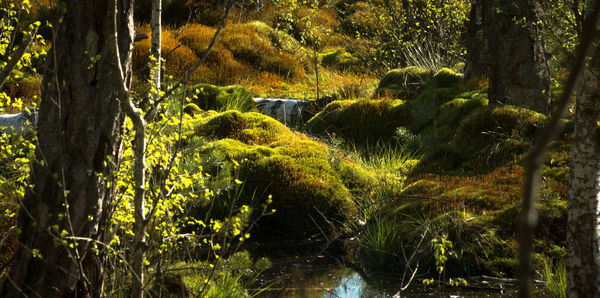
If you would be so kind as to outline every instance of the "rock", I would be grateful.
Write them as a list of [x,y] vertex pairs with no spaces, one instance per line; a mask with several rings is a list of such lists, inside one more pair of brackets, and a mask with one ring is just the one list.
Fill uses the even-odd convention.
[[37,124],[38,116],[36,112],[29,111],[25,110],[17,114],[6,114],[0,115],[0,132],[4,132],[9,133],[13,132],[19,135],[22,135],[34,130]]

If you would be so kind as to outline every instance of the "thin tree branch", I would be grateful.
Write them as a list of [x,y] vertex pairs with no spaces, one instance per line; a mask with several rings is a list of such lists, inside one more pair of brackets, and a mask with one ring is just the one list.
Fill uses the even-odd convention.
[[535,205],[540,178],[540,167],[543,162],[544,154],[549,143],[554,140],[560,128],[560,120],[565,112],[573,92],[585,67],[586,60],[593,48],[593,41],[595,37],[596,27],[600,18],[600,6],[597,2],[592,12],[584,25],[582,37],[577,49],[575,62],[574,66],[555,111],[536,140],[535,146],[527,158],[526,163],[526,175],[523,196],[522,211],[517,224],[520,228],[520,255],[519,278],[519,297],[531,297],[529,286],[531,281],[531,264],[530,255],[532,247],[532,239],[533,232],[537,224],[537,212],[535,209]]
[[226,7],[225,13],[222,19],[221,24],[215,33],[207,49],[204,53],[198,63],[191,68],[185,73],[184,78],[175,84],[164,93],[160,98],[156,100],[150,111],[149,111],[145,119],[153,119],[157,113],[158,107],[161,103],[165,100],[178,88],[182,85],[186,85],[190,77],[205,61],[212,48],[213,47],[220,32],[226,24],[227,19],[231,9],[233,5],[233,1],[229,0]]
[[[145,156],[146,146],[145,121],[130,99],[120,56],[119,51],[118,42],[117,11],[118,13],[117,0],[111,0],[109,10],[112,32],[109,42],[110,49],[112,53],[112,62],[117,75],[113,76],[117,87],[121,108],[131,120],[135,131],[134,146],[134,177],[135,183],[134,206],[134,238],[133,261],[133,272],[134,277],[131,294],[135,297],[142,297],[144,280],[143,263],[145,255],[145,240],[146,228],[144,214],[145,178]],[[131,31],[131,36],[127,37],[133,42],[133,31]]]
[[15,68],[29,47],[35,39],[37,32],[38,28],[36,27],[30,34],[28,38],[23,40],[16,50],[12,52],[6,66],[0,71],[0,89],[2,88],[13,69]]

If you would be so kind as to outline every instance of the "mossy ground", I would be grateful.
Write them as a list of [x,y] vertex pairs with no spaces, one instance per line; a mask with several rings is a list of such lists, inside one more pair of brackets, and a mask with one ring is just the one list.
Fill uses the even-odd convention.
[[[204,63],[199,68],[190,79],[190,83],[207,83],[221,86],[228,85],[242,85],[258,97],[286,97],[308,99],[316,99],[317,79],[314,67],[319,67],[319,82],[320,96],[338,94],[347,97],[348,90],[355,89],[352,93],[369,94],[375,89],[376,77],[371,74],[365,74],[357,67],[357,59],[344,50],[334,46],[324,48],[322,58],[318,59],[320,66],[315,66],[314,53],[294,38],[281,30],[276,30],[267,23],[260,21],[233,23],[224,28]],[[187,70],[198,62],[205,53],[216,29],[207,25],[194,24],[178,29],[167,27],[163,28],[162,45],[166,61],[165,75],[176,80],[181,79]],[[148,70],[150,39],[146,39],[135,44],[133,56],[135,69],[140,77],[147,76]],[[150,34],[149,25],[138,25],[135,31]],[[338,50],[340,55],[335,54]]]
[[[359,61],[361,42],[345,42],[349,36],[359,35],[366,41],[378,27],[368,16],[373,11],[366,2],[353,0],[340,0],[335,3],[337,10],[321,9],[313,20],[328,34],[328,42],[314,58],[310,40],[302,44],[300,36],[307,23],[289,23],[288,33],[274,28],[286,17],[268,10],[265,17],[238,13],[221,33],[206,61],[190,79],[200,91],[195,101],[184,109],[195,118],[194,126],[186,131],[186,154],[202,153],[202,164],[185,161],[188,171],[202,169],[210,173],[220,211],[225,212],[236,202],[252,204],[258,212],[270,193],[274,200],[268,208],[278,210],[259,223],[259,231],[264,235],[310,235],[318,232],[314,222],[331,231],[329,224],[354,226],[357,218],[366,221],[365,227],[356,227],[361,242],[361,257],[371,265],[391,271],[403,269],[402,248],[420,250],[424,268],[433,269],[432,249],[428,244],[419,248],[415,242],[425,230],[429,230],[427,241],[444,234],[455,243],[454,250],[457,254],[448,261],[448,272],[467,274],[483,273],[504,276],[513,276],[516,260],[516,224],[523,177],[521,162],[545,120],[544,116],[526,109],[510,106],[492,106],[488,104],[485,78],[472,78],[465,82],[458,66],[434,72],[414,66],[391,70],[378,81],[377,75]],[[552,144],[542,169],[544,175],[539,203],[540,222],[535,241],[535,253],[556,257],[563,256],[568,165],[573,124],[567,120],[560,139]],[[202,24],[191,24],[183,29],[165,26],[162,41],[167,81],[178,79],[203,56],[220,21],[219,10],[201,9]],[[260,114],[225,110],[253,111],[252,96],[315,99],[318,80],[321,95],[337,94],[341,99],[354,99],[333,102],[307,124],[307,131],[330,140],[331,146],[301,133],[292,131],[275,120]],[[402,171],[376,169],[357,161],[357,157],[340,149],[340,142],[367,148],[380,142],[418,153]],[[40,91],[40,76],[30,74],[20,81],[7,82],[6,91],[12,96],[25,98],[31,102]],[[136,81],[141,83],[147,75],[150,39],[136,43],[133,55]],[[190,1],[170,1],[169,9],[185,20]],[[12,226],[12,218],[0,217],[0,229]],[[240,194],[229,183],[238,178],[242,183]],[[308,16],[308,8],[294,10],[295,17]],[[149,32],[149,25],[137,24],[136,33]],[[200,212],[206,211],[207,206],[192,206]],[[376,156],[371,148],[366,150],[366,155]],[[12,202],[12,198],[2,198],[3,203]],[[217,87],[237,84],[245,87]]]
[[215,177],[219,176],[218,171],[223,171],[222,163],[239,163],[239,168],[227,166],[228,175],[237,176],[243,183],[243,190],[238,202],[258,206],[272,196],[272,204],[267,207],[278,210],[274,214],[261,219],[261,224],[272,232],[293,235],[306,235],[322,229],[331,229],[326,226],[316,227],[314,223],[321,224],[327,221],[342,223],[352,221],[356,214],[356,200],[360,200],[371,195],[377,180],[372,173],[318,141],[300,133],[294,132],[277,121],[267,116],[256,113],[240,113],[233,110],[221,113],[210,113],[199,119],[193,131],[187,137],[190,143],[196,138],[206,139],[208,143],[199,149],[201,153],[212,157],[209,163],[202,165]]
[[256,111],[256,104],[251,93],[245,88],[237,85],[232,86],[220,87],[209,84],[198,84],[196,85],[190,86],[189,90],[192,95],[192,103],[203,110],[214,110],[218,111],[237,110],[244,112],[249,111]]
[[397,127],[407,125],[410,121],[410,113],[405,102],[398,100],[347,100],[343,101],[335,101],[327,105],[324,110],[313,117],[306,125],[306,130],[312,134],[321,135],[328,135],[334,134],[348,141],[361,144],[370,142],[376,142],[382,139],[389,139],[393,137]]
[[[400,97],[404,100],[366,100],[333,102],[320,114],[310,120],[307,127],[314,133],[338,137],[363,147],[374,141],[392,144],[403,144],[405,148],[418,151],[421,157],[411,169],[403,190],[392,192],[376,215],[370,217],[365,227],[360,230],[361,254],[367,261],[367,266],[388,271],[403,270],[405,261],[401,256],[416,250],[422,259],[420,265],[434,273],[435,267],[429,240],[443,236],[454,242],[454,256],[450,258],[446,266],[448,274],[491,274],[501,276],[515,276],[518,250],[516,219],[520,208],[524,175],[522,160],[531,148],[536,135],[544,125],[546,116],[527,109],[508,105],[488,105],[487,88],[465,92],[469,88],[460,75],[449,69],[443,69],[434,74],[413,66],[387,73],[381,80],[377,93]],[[568,177],[568,163],[572,133],[572,122],[566,121],[559,140],[552,144],[543,168],[544,175],[538,207],[540,214],[540,223],[535,235],[534,262],[538,265],[543,256],[559,257],[564,254],[566,217],[566,188]],[[427,233],[425,244],[417,248],[419,238]]]

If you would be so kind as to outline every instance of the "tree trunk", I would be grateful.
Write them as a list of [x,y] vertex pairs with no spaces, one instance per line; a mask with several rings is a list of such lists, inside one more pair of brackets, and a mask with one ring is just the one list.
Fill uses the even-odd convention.
[[[567,258],[567,297],[600,297],[600,198],[600,101],[600,50],[596,47],[595,54],[582,78],[581,85],[576,101],[575,126],[568,196]],[[600,36],[599,23],[596,27],[595,42]]]
[[471,9],[468,23],[466,25],[466,30],[463,36],[466,46],[467,51],[466,60],[465,79],[478,78],[486,75],[484,65],[484,61],[482,61],[482,55],[486,53],[486,49],[484,46],[485,42],[483,36],[483,30],[482,23],[483,19],[482,12],[483,5],[482,0],[471,0]]
[[[121,143],[118,138],[123,119],[117,94],[119,89],[115,84],[115,70],[111,56],[110,39],[114,37],[114,22],[109,19],[111,15],[109,1],[97,0],[92,1],[66,0],[61,2],[65,9],[60,23],[54,24],[55,32],[52,49],[48,55],[48,69],[44,76],[38,126],[39,143],[35,153],[37,161],[32,164],[31,179],[34,187],[26,193],[19,217],[19,225],[22,230],[20,238],[21,246],[17,251],[7,287],[0,296],[16,297],[21,295],[51,297],[64,297],[88,295],[92,297],[102,296],[103,281],[102,270],[103,256],[101,244],[99,255],[92,252],[92,241],[109,242],[105,237],[112,202],[116,194],[113,173],[118,169]],[[131,56],[133,41],[133,0],[118,0],[117,24],[120,64],[126,74],[130,74]]]
[[529,0],[488,0],[484,6],[483,11],[483,18],[485,37],[487,39],[488,53],[491,58],[489,76],[489,94],[490,102],[495,103],[510,104],[528,108],[541,113],[548,113],[550,98],[550,70],[547,61],[547,56],[538,17],[536,5]]
[[151,57],[156,60],[155,68],[151,73],[151,79],[153,86],[156,90],[156,92],[153,97],[153,103],[160,98],[161,67],[161,38],[162,32],[161,28],[162,24],[161,18],[162,10],[162,0],[152,0],[152,21],[151,25],[152,29],[151,50]]
[[[146,148],[145,131],[145,124],[139,113],[134,109],[133,105],[130,101],[128,106],[124,108],[128,113],[134,123],[136,133],[135,138],[135,182],[136,186],[134,204],[134,219],[135,217],[134,230],[133,271],[135,275],[132,286],[131,293],[131,297],[143,298],[145,277],[144,266],[146,247],[146,238],[147,222],[145,214],[145,152]],[[155,63],[152,68],[150,81],[154,90],[149,96],[152,96],[151,103],[153,108],[160,97],[161,69],[161,16],[162,8],[161,0],[152,0],[152,22],[151,59]],[[122,101],[129,101],[124,91]]]

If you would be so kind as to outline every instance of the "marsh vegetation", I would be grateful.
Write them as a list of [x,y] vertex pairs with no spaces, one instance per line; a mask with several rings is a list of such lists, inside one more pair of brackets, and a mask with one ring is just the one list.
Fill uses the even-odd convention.
[[[430,292],[452,289],[473,290],[473,276],[488,276],[507,280],[517,278],[519,261],[518,217],[521,211],[527,157],[563,91],[582,28],[563,25],[582,16],[584,1],[570,11],[559,1],[535,1],[547,9],[525,19],[513,18],[517,25],[527,28],[534,19],[549,51],[548,73],[537,81],[549,83],[540,90],[530,90],[507,79],[498,84],[499,71],[512,72],[494,64],[505,61],[483,46],[488,28],[472,1],[375,1],[202,1],[164,0],[163,4],[161,92],[147,80],[157,65],[150,55],[151,37],[133,43],[129,97],[146,121],[145,185],[144,296],[185,296],[238,297],[284,293],[290,286],[298,294],[323,295],[390,295],[404,291]],[[140,244],[135,236],[136,159],[134,121],[119,114],[113,134],[119,134],[117,156],[103,155],[93,159],[91,172],[102,189],[98,192],[114,198],[94,211],[104,212],[100,228],[94,214],[88,216],[96,237],[79,235],[71,222],[69,178],[63,172],[49,173],[63,205],[49,214],[41,231],[74,262],[70,266],[84,282],[70,284],[65,291],[74,295],[97,282],[103,286],[92,296],[129,296],[134,286],[133,252]],[[53,1],[2,1],[0,60],[6,68],[6,53],[31,34],[26,53],[0,86],[0,113],[7,114],[49,105],[55,83],[51,67],[58,67],[51,50],[59,29],[44,22],[66,13]],[[538,224],[532,239],[532,276],[546,282],[548,293],[563,298],[566,288],[567,195],[575,124],[573,110],[561,118],[562,127],[542,158],[538,201]],[[32,173],[48,170],[36,133],[18,134],[0,129],[0,283],[0,293],[16,293],[9,283],[21,247],[30,215],[26,198],[35,194]],[[325,102],[306,121],[288,126],[261,112],[254,99],[264,97]],[[135,1],[135,33],[152,36],[150,8],[144,1]],[[390,277],[381,291],[362,286],[362,292],[348,292],[336,282],[363,280],[373,286],[383,275]],[[87,257],[98,262],[103,278],[87,281]],[[42,247],[26,247],[31,262],[44,262],[47,252]],[[300,260],[280,255],[291,246],[303,247]],[[538,91],[546,102],[539,105],[526,95]],[[525,13],[526,8],[516,4],[519,11],[496,12],[503,15]],[[105,57],[91,56],[89,71]],[[319,270],[287,270],[305,264]],[[506,87],[505,97],[498,99],[498,85]],[[44,288],[35,286],[24,293]]]

